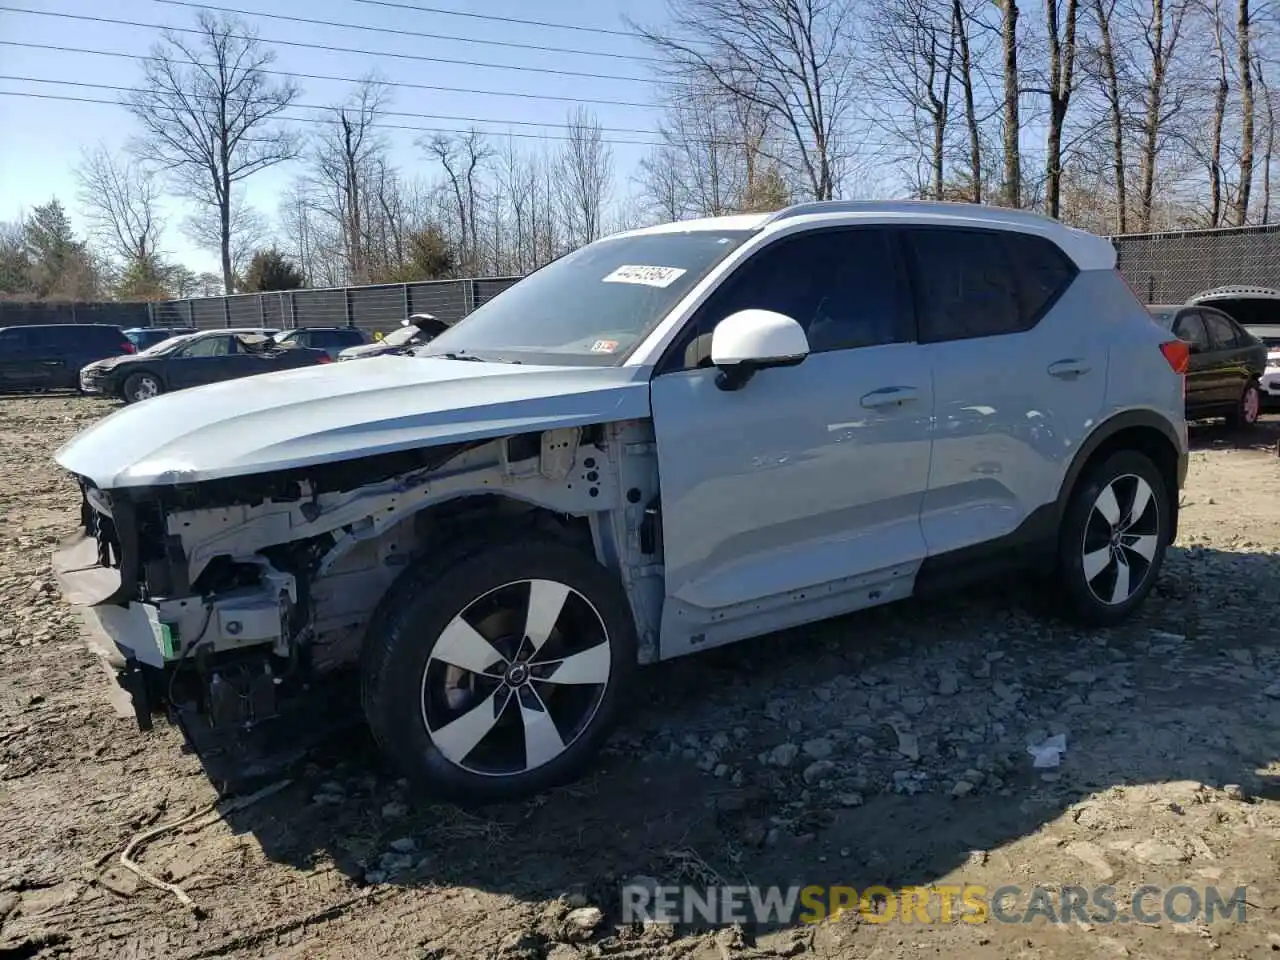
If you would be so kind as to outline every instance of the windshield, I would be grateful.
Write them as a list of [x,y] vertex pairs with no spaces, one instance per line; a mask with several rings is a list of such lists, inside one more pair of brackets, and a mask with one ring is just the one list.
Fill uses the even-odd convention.
[[391,333],[384,336],[379,342],[381,345],[390,346],[399,346],[407,344],[420,333],[419,328],[413,325],[409,325],[396,330]]
[[480,307],[416,352],[420,357],[446,354],[516,362],[579,365],[615,365],[627,355],[689,290],[719,262],[752,235],[750,231],[695,231],[635,235],[601,240],[574,251],[532,273]]

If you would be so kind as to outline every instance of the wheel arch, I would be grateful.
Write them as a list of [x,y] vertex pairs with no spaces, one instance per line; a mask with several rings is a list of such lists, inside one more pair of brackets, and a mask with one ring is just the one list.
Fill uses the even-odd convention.
[[1149,457],[1160,472],[1170,498],[1171,525],[1170,542],[1177,538],[1179,493],[1186,472],[1186,455],[1175,427],[1168,419],[1155,411],[1139,409],[1121,412],[1100,423],[1081,445],[1068,468],[1056,502],[1056,525],[1060,526],[1071,497],[1087,470],[1118,450],[1135,450]]

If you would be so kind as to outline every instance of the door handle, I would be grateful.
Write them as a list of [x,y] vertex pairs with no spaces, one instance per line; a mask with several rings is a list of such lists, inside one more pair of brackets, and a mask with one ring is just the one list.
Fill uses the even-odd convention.
[[865,408],[872,409],[893,406],[900,406],[906,402],[918,399],[918,389],[911,387],[886,387],[871,392],[862,396],[859,403]]
[[1089,372],[1090,366],[1082,360],[1074,359],[1064,359],[1048,365],[1048,374],[1059,378],[1068,379],[1080,376]]

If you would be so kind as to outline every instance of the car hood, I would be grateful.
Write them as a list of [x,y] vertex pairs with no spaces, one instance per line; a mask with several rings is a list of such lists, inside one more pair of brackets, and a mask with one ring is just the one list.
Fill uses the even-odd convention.
[[373,356],[401,349],[406,345],[399,347],[376,342],[374,343],[358,345],[346,348],[340,351],[338,356],[343,359]]
[[417,447],[649,416],[648,382],[635,367],[555,367],[388,356],[357,364],[331,364],[257,375],[248,380],[232,380],[167,394],[120,409],[74,437],[54,454],[57,464],[105,489],[194,482],[274,471]]
[[136,359],[136,354],[124,354],[124,355],[109,357],[92,362],[82,367],[82,370],[86,370],[98,372],[106,372],[118,366],[122,363],[132,361]]

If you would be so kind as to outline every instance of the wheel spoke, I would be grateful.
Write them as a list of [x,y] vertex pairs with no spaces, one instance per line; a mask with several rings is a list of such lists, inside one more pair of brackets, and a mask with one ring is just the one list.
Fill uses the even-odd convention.
[[433,658],[475,673],[486,673],[498,664],[505,665],[507,661],[483,636],[459,615],[449,623],[432,652]]
[[566,747],[545,704],[532,687],[525,687],[520,690],[518,697],[524,732],[526,770],[541,766],[558,756]]
[[1091,582],[1101,573],[1112,564],[1112,552],[1109,545],[1084,555],[1083,560],[1083,569],[1086,580]]
[[438,730],[431,733],[431,738],[436,746],[446,758],[460,766],[467,756],[494,727],[506,706],[511,695],[510,688],[502,684],[490,696],[473,708]]
[[542,647],[555,627],[562,611],[570,589],[565,585],[557,582],[544,580],[531,580],[530,585],[529,601],[525,627],[525,633],[532,645],[535,653]]
[[1127,561],[1122,552],[1117,552],[1116,557],[1116,578],[1112,593],[1111,602],[1119,604],[1130,596],[1130,569]]
[[1134,497],[1128,516],[1123,525],[1125,529],[1131,527],[1140,520],[1145,513],[1150,503],[1153,493],[1149,484],[1143,479],[1139,477],[1136,481]]
[[[536,680],[560,684],[604,684],[608,680],[611,663],[609,646],[607,642],[603,642],[586,650],[557,661],[550,661],[544,664],[539,664],[535,676]],[[543,670],[553,668],[548,674],[543,675]]]
[[1116,498],[1113,485],[1108,485],[1100,495],[1095,505],[1095,509],[1100,512],[1109,524],[1114,527],[1121,521],[1121,510]]
[[1142,536],[1128,536],[1123,539],[1122,544],[1124,548],[1142,557],[1146,562],[1151,562],[1157,549],[1158,539],[1155,535],[1144,535]]

